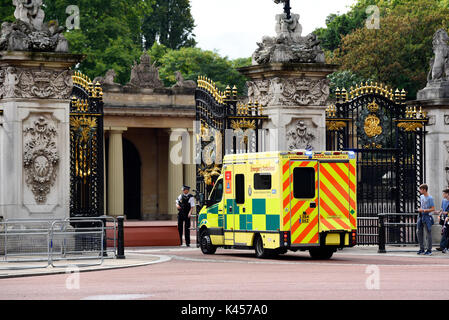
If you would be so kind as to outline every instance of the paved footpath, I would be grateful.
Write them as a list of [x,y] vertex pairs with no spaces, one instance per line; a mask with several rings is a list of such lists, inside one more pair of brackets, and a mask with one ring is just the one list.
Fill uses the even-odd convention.
[[25,299],[125,300],[133,299],[182,300],[236,300],[345,299],[398,299],[411,300],[415,299],[446,300],[449,295],[449,280],[441,275],[449,272],[449,256],[435,251],[433,256],[417,256],[415,248],[403,248],[387,247],[388,254],[378,254],[375,247],[358,247],[337,252],[331,260],[327,261],[312,260],[307,252],[289,253],[274,259],[255,259],[253,251],[219,249],[215,255],[204,256],[198,248],[128,248],[126,252],[127,260],[105,260],[104,266],[79,268],[80,273],[65,273],[72,271],[59,268],[46,268],[49,270],[0,270],[0,299],[20,300]]

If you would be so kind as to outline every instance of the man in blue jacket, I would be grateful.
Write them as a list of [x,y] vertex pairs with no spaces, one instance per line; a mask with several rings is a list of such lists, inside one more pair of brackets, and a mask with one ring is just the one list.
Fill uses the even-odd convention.
[[447,253],[448,244],[449,236],[448,228],[447,221],[448,223],[449,201],[449,189],[445,189],[444,191],[443,189],[443,198],[440,212],[439,213],[439,220],[440,224],[442,227],[442,235],[440,244],[440,248],[436,249],[443,252],[443,253]]
[[[435,210],[434,200],[432,196],[428,193],[428,187],[426,184],[422,184],[419,188],[421,194],[420,199],[420,208],[418,209],[419,215],[417,225],[417,233],[420,249],[417,254],[432,255],[432,241],[431,228],[434,223],[433,219],[432,214]],[[426,241],[426,248],[424,248],[424,238]]]

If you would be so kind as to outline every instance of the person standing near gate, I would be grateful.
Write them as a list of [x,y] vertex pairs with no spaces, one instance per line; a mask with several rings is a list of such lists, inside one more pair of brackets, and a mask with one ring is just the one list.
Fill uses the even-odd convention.
[[185,232],[185,238],[186,246],[190,248],[190,219],[193,211],[195,207],[195,201],[193,195],[189,194],[190,188],[189,186],[183,186],[182,190],[182,194],[180,195],[176,201],[176,205],[178,210],[178,228],[181,244],[181,246],[183,242],[182,238],[183,234],[183,229]]
[[442,231],[441,235],[442,235],[440,243],[440,248],[437,249],[443,252],[443,253],[447,253],[448,244],[449,237],[448,226],[448,222],[449,200],[449,189],[445,189],[444,191],[443,189],[443,198],[440,212],[439,213],[439,222],[442,227]]
[[419,192],[421,193],[420,200],[420,207],[418,210],[419,214],[417,224],[417,235],[420,248],[417,254],[432,255],[432,239],[431,230],[433,223],[433,219],[432,214],[435,210],[434,200],[432,196],[428,193],[428,187],[426,184],[422,184],[419,188]]

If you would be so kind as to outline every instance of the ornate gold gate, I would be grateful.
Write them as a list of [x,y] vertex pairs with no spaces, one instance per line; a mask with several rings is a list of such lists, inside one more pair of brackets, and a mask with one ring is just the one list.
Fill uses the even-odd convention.
[[71,184],[70,195],[70,217],[96,217],[104,214],[104,169],[103,146],[103,93],[99,83],[93,84],[89,78],[81,73],[75,72],[73,79],[74,84],[70,106],[70,153],[71,165],[70,180]]

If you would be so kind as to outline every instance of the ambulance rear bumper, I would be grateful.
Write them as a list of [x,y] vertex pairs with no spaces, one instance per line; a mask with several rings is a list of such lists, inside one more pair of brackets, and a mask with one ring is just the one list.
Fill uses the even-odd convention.
[[307,244],[303,243],[297,244],[291,243],[291,237],[290,232],[280,232],[281,240],[281,248],[291,248],[296,249],[300,248],[321,247],[334,247],[336,248],[353,247],[356,245],[356,230],[348,231],[344,230],[342,231],[324,232],[320,233],[319,243],[315,244]]

